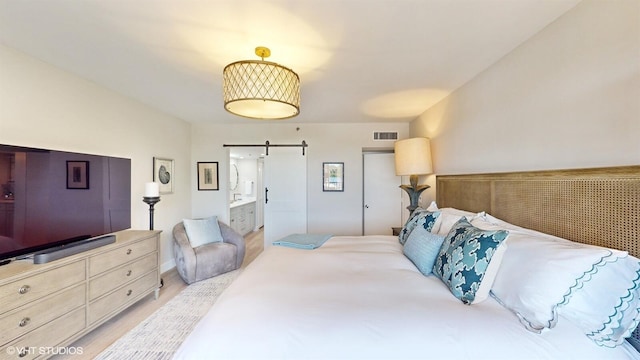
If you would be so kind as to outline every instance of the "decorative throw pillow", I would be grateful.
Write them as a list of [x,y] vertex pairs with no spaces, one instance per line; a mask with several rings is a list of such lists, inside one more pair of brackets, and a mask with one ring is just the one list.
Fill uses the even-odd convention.
[[424,228],[419,226],[414,229],[410,234],[403,249],[404,255],[412,261],[423,275],[427,275],[431,274],[435,261],[445,237],[432,233]]
[[223,241],[220,228],[215,215],[211,217],[202,219],[184,219],[183,222],[187,236],[193,248],[209,243],[219,242]]
[[505,240],[510,232],[503,230],[482,230],[470,224],[466,218],[462,217],[453,227],[446,237],[437,256],[433,271],[449,288],[452,293],[465,304],[474,304],[482,301],[487,298],[501,262],[506,246]]
[[412,213],[410,217],[401,231],[398,238],[400,243],[404,245],[410,234],[417,226],[423,227],[426,231],[432,231],[433,228],[436,221],[440,215],[440,211],[433,212],[420,208],[416,208]]

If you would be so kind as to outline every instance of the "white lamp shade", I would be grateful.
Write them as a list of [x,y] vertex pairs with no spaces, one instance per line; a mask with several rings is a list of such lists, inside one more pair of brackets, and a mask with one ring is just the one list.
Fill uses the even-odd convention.
[[430,174],[433,172],[432,167],[430,146],[430,142],[428,138],[419,137],[396,141],[394,146],[396,175],[421,175]]

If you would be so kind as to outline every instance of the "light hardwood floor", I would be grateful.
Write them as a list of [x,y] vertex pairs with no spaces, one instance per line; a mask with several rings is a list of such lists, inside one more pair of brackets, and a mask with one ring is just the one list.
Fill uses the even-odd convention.
[[[158,300],[154,300],[153,295],[148,296],[110,320],[75,342],[70,346],[82,348],[83,356],[77,355],[68,357],[58,356],[53,358],[57,360],[62,359],[91,359],[95,357],[108,347],[114,342],[133,328],[187,287],[174,268],[162,275],[164,285],[160,290],[160,295]],[[250,264],[264,249],[264,238],[263,229],[245,236],[246,254],[241,268],[243,268]]]

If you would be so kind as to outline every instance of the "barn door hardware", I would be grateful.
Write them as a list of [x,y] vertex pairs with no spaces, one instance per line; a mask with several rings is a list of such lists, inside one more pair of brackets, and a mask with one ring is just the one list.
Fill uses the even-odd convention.
[[265,153],[268,157],[270,147],[302,147],[302,155],[305,156],[305,151],[308,146],[305,140],[302,140],[301,144],[271,144],[268,140],[263,144],[224,144],[223,147],[265,147]]

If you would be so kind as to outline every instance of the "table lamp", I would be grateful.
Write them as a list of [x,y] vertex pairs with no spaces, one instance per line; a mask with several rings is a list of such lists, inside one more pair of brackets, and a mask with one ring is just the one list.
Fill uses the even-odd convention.
[[418,207],[418,203],[421,193],[431,187],[428,185],[418,185],[418,176],[433,173],[431,159],[430,142],[428,138],[420,137],[396,141],[394,146],[396,175],[405,176],[410,175],[410,185],[402,185],[399,187],[406,191],[410,199],[410,205],[406,208],[412,213]]

